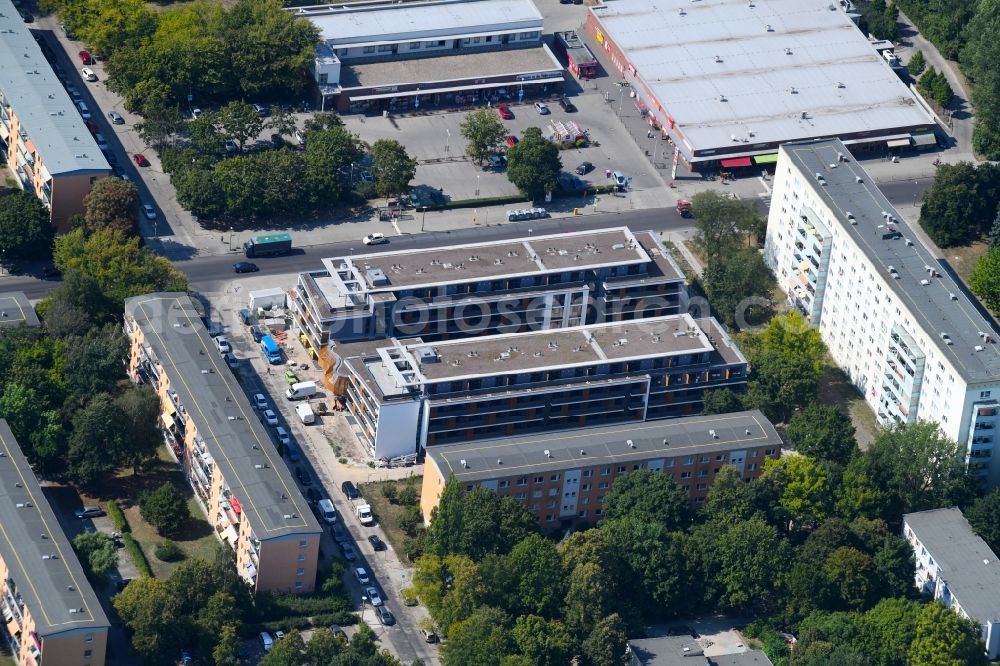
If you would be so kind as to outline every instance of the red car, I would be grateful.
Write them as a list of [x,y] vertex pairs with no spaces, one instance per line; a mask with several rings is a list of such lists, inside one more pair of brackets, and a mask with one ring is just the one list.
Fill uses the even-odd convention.
[[133,159],[136,165],[140,167],[144,167],[149,166],[149,162],[142,153],[138,154],[134,154]]
[[501,118],[506,119],[514,119],[514,114],[510,110],[507,104],[503,103],[498,106],[498,112]]
[[91,133],[96,135],[100,132],[100,128],[93,119],[88,119],[84,121],[88,129]]
[[94,60],[89,51],[85,50],[81,50],[78,55],[80,59],[84,65],[89,65],[93,64]]
[[510,134],[506,139],[506,143],[508,147],[514,147],[520,141],[517,137]]

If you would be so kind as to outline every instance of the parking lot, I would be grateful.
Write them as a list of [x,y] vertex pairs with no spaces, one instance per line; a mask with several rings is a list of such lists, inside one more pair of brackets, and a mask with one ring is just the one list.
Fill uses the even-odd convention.
[[[360,449],[345,450],[353,445],[354,438],[344,416],[334,413],[316,414],[316,422],[305,426],[294,409],[301,403],[288,401],[283,394],[288,387],[284,372],[293,367],[299,381],[316,381],[321,391],[308,401],[316,412],[320,402],[332,407],[333,399],[322,390],[320,372],[313,367],[301,346],[292,341],[281,347],[288,362],[270,366],[240,319],[239,310],[247,306],[247,295],[250,290],[275,286],[276,278],[241,276],[221,293],[211,295],[213,318],[220,323],[237,359],[237,367],[242,383],[253,403],[254,394],[264,393],[268,408],[275,412],[277,425],[287,432],[292,446],[299,452],[299,460],[284,459],[306,497],[331,499],[338,515],[336,526],[325,534],[320,545],[324,554],[336,553],[344,560],[345,548],[334,541],[334,535],[353,549],[355,560],[346,562],[348,569],[344,582],[365,622],[372,627],[379,642],[406,663],[420,657],[427,665],[440,663],[436,647],[424,642],[418,624],[428,616],[423,606],[408,607],[403,604],[399,591],[410,585],[410,570],[402,564],[391,546],[376,551],[368,537],[376,535],[385,542],[385,535],[377,525],[367,526],[361,524],[354,512],[354,504],[340,489],[344,481],[356,482],[370,477],[372,471],[359,459]],[[362,604],[362,595],[368,585],[375,587],[397,623],[384,627],[370,604]],[[355,567],[364,567],[373,580],[367,585],[361,585],[353,573]],[[344,455],[353,458],[355,463],[341,464],[338,459]],[[265,424],[275,443],[276,426]],[[263,408],[256,411],[264,423]]]

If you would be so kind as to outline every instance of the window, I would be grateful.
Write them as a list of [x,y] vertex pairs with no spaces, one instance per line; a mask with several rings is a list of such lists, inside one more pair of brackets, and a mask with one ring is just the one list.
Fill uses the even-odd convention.
[[706,455],[701,455],[699,458],[699,463],[708,463],[710,458]]
[[297,568],[296,571],[296,576],[304,576],[305,571],[304,568]]
[[751,450],[750,457],[752,458],[756,458],[758,454],[759,453],[755,450],[753,450],[752,452]]
[[555,474],[551,475],[550,480],[552,482],[557,482],[560,480],[561,476],[560,474]]
[[394,45],[380,45],[379,47],[378,45],[378,50],[381,54],[382,53],[392,52],[394,48]]
[[626,466],[619,466],[617,469],[617,473],[622,474],[620,473],[625,473],[626,469]]
[[84,658],[91,658],[92,654],[92,650],[90,649],[88,649],[84,651]]
[[328,77],[328,73],[321,73],[319,76],[319,81],[318,81],[320,85],[327,85],[329,82]]
[[363,47],[363,53],[374,53],[375,51],[375,46],[367,46]]
[[553,522],[554,520],[554,516],[553,514],[549,514],[545,516],[545,521],[548,522]]
[[554,496],[558,495],[560,489],[556,488],[552,488],[550,489],[549,490],[549,496]]
[[586,492],[590,490],[591,489],[591,485],[589,484],[583,484],[582,488],[581,489],[582,492]]
[[436,44],[436,46],[441,47],[445,46],[445,40],[438,40]]
[[720,454],[716,456],[715,460],[718,461],[724,461],[726,457],[725,454]]
[[603,482],[599,484],[598,489],[601,490],[605,490],[609,488],[609,483],[607,482]]
[[582,510],[578,512],[578,517],[582,518],[587,516],[587,510]]
[[547,503],[547,508],[555,508],[557,504],[557,500],[549,500]]
[[693,457],[688,457],[684,459],[683,464],[684,465],[692,465],[693,463]]
[[763,453],[767,456],[773,456],[775,453],[775,449],[768,449]]
[[528,482],[527,477],[523,477],[519,479],[518,478],[517,485],[520,486],[526,486]]
[[542,496],[542,491],[540,490],[534,490],[532,494],[533,499],[534,498],[541,498]]
[[756,469],[756,463],[752,463],[747,466],[748,471],[755,471]]
[[583,478],[591,478],[593,475],[593,470],[584,470],[582,474]]
[[508,480],[504,480],[499,482],[499,488],[509,488],[510,486],[510,481]]
[[590,500],[590,498],[588,497],[583,497],[580,503],[583,505],[588,505]]
[[303,554],[299,554],[297,557],[297,561],[302,562],[306,561],[305,560],[305,555]]
[[466,486],[466,490],[467,492],[471,492],[472,491],[474,486],[471,484],[470,484]]
[[602,509],[598,509],[596,510],[595,511],[595,516],[599,516],[603,514],[603,510]]
[[610,468],[602,468],[600,474],[602,476],[606,476],[610,475]]
[[666,462],[666,466],[667,468],[671,468],[675,467],[676,461],[673,459],[671,459]]
[[981,399],[989,398],[991,394],[991,391],[986,390],[988,391],[981,391],[980,396]]
[[307,547],[307,541],[305,540],[300,540],[299,543],[299,548],[302,549]]
[[700,483],[696,485],[696,490],[700,490],[698,491],[704,490],[707,488],[707,484],[703,483]]
[[544,483],[544,476],[538,476],[534,477],[534,483],[539,484]]
[[94,638],[93,635],[86,635],[83,641],[87,644],[93,643]]
[[421,46],[422,43],[418,41],[414,42],[410,42],[409,48],[412,50],[418,50],[422,47]]
[[686,472],[681,472],[680,477],[682,479],[690,479],[691,477],[691,472],[689,471],[684,471]]
[[523,501],[526,497],[526,493],[523,492],[519,492],[514,496],[516,500]]
[[295,588],[296,590],[300,590],[304,589],[304,585],[302,582],[298,581],[295,584]]

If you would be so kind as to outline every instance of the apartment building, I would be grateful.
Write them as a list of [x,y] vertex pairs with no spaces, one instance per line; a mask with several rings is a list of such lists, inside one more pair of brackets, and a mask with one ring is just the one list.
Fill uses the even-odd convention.
[[533,236],[516,239],[323,259],[324,269],[300,273],[292,302],[294,320],[312,348],[319,351],[320,361],[327,370],[341,354],[336,347],[327,351],[328,343],[391,337],[419,337],[426,341],[574,326],[617,319],[674,314],[688,310],[685,277],[659,239],[652,233],[632,233],[626,226],[595,231]]
[[965,447],[969,466],[991,487],[1000,481],[1000,458],[993,453],[1000,409],[1000,350],[997,332],[964,289],[934,257],[838,139],[783,145],[780,150],[767,229],[765,258],[791,302],[818,328],[832,355],[876,413],[879,424],[912,423],[919,419],[938,423],[943,433]]
[[603,499],[616,477],[643,469],[667,474],[688,494],[692,507],[701,506],[717,474],[727,465],[736,466],[747,482],[761,475],[765,459],[780,457],[781,439],[770,422],[757,410],[745,412],[573,429],[464,444],[434,446],[427,449],[421,499],[422,514],[428,524],[448,478],[453,475],[468,491],[479,485],[522,502],[543,528],[565,527],[575,523],[588,524],[601,519]]
[[129,373],[135,383],[147,383],[157,390],[163,409],[161,425],[165,438],[207,514],[217,536],[235,551],[238,574],[254,589],[308,594],[315,586],[321,530],[253,407],[218,351],[190,297],[184,293],[155,293],[126,299],[124,328],[130,339]]
[[487,100],[518,100],[563,87],[563,68],[542,39],[543,17],[532,0],[371,0],[356,3],[307,6],[289,10],[315,24],[322,40],[315,57],[314,74],[324,108],[329,105],[341,112],[405,111],[430,108],[485,104]]
[[105,663],[109,622],[55,514],[5,420],[0,419],[0,578],[3,582],[0,604],[4,620],[0,631],[13,659],[21,666],[100,666]]
[[335,392],[344,397],[358,438],[375,458],[407,455],[433,445],[623,422],[635,422],[692,415],[701,412],[704,390],[726,386],[740,392],[745,389],[747,361],[716,320],[682,315],[427,343],[418,338],[340,346],[346,358],[337,368]]
[[20,187],[35,194],[49,210],[52,223],[59,228],[68,228],[69,217],[84,212],[83,200],[96,180],[111,175],[111,168],[81,117],[80,110],[61,84],[11,0],[0,0],[0,61],[7,65],[0,67],[0,148],[4,153],[7,167]]
[[8,328],[27,327],[34,328],[40,325],[39,319],[27,297],[23,292],[0,292],[0,329]]
[[903,536],[913,548],[916,565],[915,584],[921,592],[946,605],[963,617],[972,619],[980,625],[987,657],[991,662],[1000,658],[1000,561],[984,540],[976,535],[960,510],[956,507],[907,514],[903,516]]

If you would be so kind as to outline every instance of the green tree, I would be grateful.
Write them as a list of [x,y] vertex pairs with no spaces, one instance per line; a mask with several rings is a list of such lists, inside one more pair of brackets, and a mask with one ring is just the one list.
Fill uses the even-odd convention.
[[375,183],[376,190],[380,196],[387,198],[403,194],[408,190],[410,181],[416,176],[417,161],[408,155],[404,147],[398,141],[382,139],[372,144],[371,153],[374,168],[377,173]]
[[750,518],[757,510],[752,486],[744,481],[740,471],[736,466],[726,465],[718,473],[709,489],[704,506],[704,512],[709,518],[725,522],[734,522]]
[[544,137],[538,127],[528,127],[522,134],[520,142],[507,151],[508,165],[507,171],[508,179],[527,197],[533,200],[539,200],[547,192],[551,192],[556,186],[562,167],[558,146]]
[[306,644],[297,630],[291,630],[283,639],[274,643],[272,649],[264,655],[260,662],[260,666],[298,666],[304,663],[303,658],[306,648]]
[[515,652],[515,646],[511,636],[511,622],[509,616],[499,609],[484,606],[479,608],[470,616],[452,626],[448,634],[448,640],[441,647],[442,660],[445,666],[499,666],[504,657]]
[[294,115],[280,106],[272,108],[271,117],[266,121],[265,126],[282,137],[292,137],[297,129]]
[[849,416],[836,406],[814,404],[808,406],[791,418],[785,432],[796,450],[806,456],[845,465],[858,453],[854,427]]
[[329,664],[334,663],[335,658],[343,651],[343,645],[340,638],[336,636],[326,626],[314,629],[311,639],[306,645],[306,652],[309,664]]
[[109,394],[101,394],[92,398],[85,407],[75,414],[66,462],[66,474],[73,483],[85,489],[92,489],[115,470],[117,457],[123,446],[123,433],[121,429],[122,414]]
[[911,76],[916,77],[923,73],[926,67],[926,61],[921,50],[917,50],[911,57],[907,65],[908,70]]
[[117,551],[115,545],[107,535],[101,532],[81,532],[74,537],[73,545],[80,559],[85,565],[89,573],[94,580],[103,583],[109,574],[117,565]]
[[145,493],[140,500],[140,511],[143,519],[155,527],[162,534],[175,534],[190,516],[186,498],[171,482],[166,482],[154,491]]
[[76,229],[57,238],[54,256],[56,267],[66,275],[71,271],[79,271],[93,279],[94,284],[107,302],[119,304],[129,297],[157,291],[187,291],[187,279],[167,259],[160,257],[140,244],[140,240],[134,237],[128,238],[119,231],[106,229],[87,234],[84,229]]
[[225,194],[223,190],[219,185],[215,173],[211,170],[192,166],[171,173],[171,183],[175,189],[178,201],[183,207],[198,217],[212,219],[222,216],[227,210]]
[[830,510],[830,487],[827,472],[812,458],[802,455],[794,455],[765,461],[761,483],[773,484],[777,492],[781,513],[798,526],[813,527],[826,518]]
[[532,614],[550,618],[554,617],[565,596],[564,579],[560,557],[553,542],[536,534],[531,534],[516,545],[508,555],[504,556],[500,570],[506,574],[499,580],[495,580],[494,589],[508,589],[513,603],[508,608],[517,614]]
[[112,605],[126,627],[131,631],[131,646],[145,663],[154,664],[170,663],[168,655],[176,655],[178,644],[182,644],[180,633],[184,617],[169,581],[146,577],[134,580],[120,593],[112,598]]
[[976,123],[973,136],[973,148],[991,160],[1000,159],[1000,76],[995,65],[1000,59],[1000,29],[995,19],[1000,11],[1000,4],[995,0],[981,0],[958,9],[958,17],[960,21],[964,14],[974,7],[976,12],[968,24],[960,23],[965,29],[963,34],[968,38],[962,53],[961,60],[964,71],[972,81],[971,100],[976,113]]
[[264,126],[264,121],[257,112],[250,104],[240,101],[233,101],[220,108],[218,115],[218,122],[223,134],[237,144],[241,153],[249,141],[256,140],[263,130]]
[[113,324],[107,324],[99,328],[91,328],[82,336],[71,336],[64,339],[61,346],[62,370],[68,393],[75,399],[82,402],[94,395],[112,392],[125,375],[121,360],[126,357],[127,343],[120,327]]
[[604,497],[604,516],[607,521],[627,517],[635,517],[642,521],[656,523],[668,530],[683,529],[689,521],[688,496],[670,477],[659,472],[647,470],[641,470],[617,476],[613,482],[610,491]]
[[784,421],[798,408],[803,408],[815,402],[818,391],[818,383],[827,349],[817,330],[809,326],[799,313],[792,312],[786,315],[774,317],[762,333],[744,336],[745,347],[751,366],[751,382],[744,403],[747,408],[760,408],[772,421]]
[[419,493],[414,483],[404,483],[399,491],[398,498],[399,503],[404,506],[409,506],[416,505],[419,500]]
[[842,517],[850,519],[860,516],[871,518],[888,515],[892,499],[887,489],[881,487],[866,456],[857,456],[845,467],[840,486],[836,488],[836,512]]
[[33,194],[25,191],[15,190],[0,196],[0,263],[22,258],[26,259],[44,257],[51,251],[54,229],[50,223],[47,209]]
[[975,495],[976,483],[966,468],[964,451],[940,432],[937,423],[918,421],[917,423],[891,427],[879,434],[870,446],[863,458],[874,483],[888,492],[892,501],[890,517],[894,520],[902,513],[962,504]]
[[[689,573],[684,554],[685,534],[681,532],[670,532],[660,523],[654,520],[647,520],[639,514],[602,522],[600,529],[606,536],[607,543],[615,554],[616,570],[624,569],[624,576],[617,584],[629,601],[628,606],[648,616],[653,616],[665,609],[677,612],[688,604]],[[628,613],[629,609],[621,609],[621,613]]]
[[477,164],[481,164],[491,155],[497,152],[503,143],[508,131],[495,111],[487,108],[469,112],[461,124],[461,134],[468,142],[466,152]]
[[921,604],[912,600],[887,598],[880,601],[862,617],[860,642],[865,654],[869,655],[873,666],[905,666],[909,649],[915,635],[917,618],[921,610]]
[[[223,625],[219,633],[219,640],[215,648],[212,653],[212,658],[215,666],[238,666],[239,662],[238,654],[241,641],[237,630],[237,626],[229,623]],[[320,629],[317,633],[324,630]]]
[[[989,493],[977,499],[962,512],[977,535],[984,539],[994,552],[1000,552],[1000,488],[996,488]],[[3,397],[0,395],[0,407],[3,404]],[[2,415],[2,406],[0,411]]]
[[969,285],[973,292],[993,311],[1000,311],[1000,247],[991,247],[987,252],[979,258],[969,280]]
[[588,661],[593,666],[625,666],[627,659],[625,653],[628,637],[628,629],[620,616],[614,614],[600,620],[583,642],[582,650]]
[[724,260],[710,261],[702,277],[702,283],[715,316],[730,328],[751,326],[761,323],[771,314],[770,296],[776,285],[775,278],[766,265],[760,253],[754,249],[743,249],[731,252]]
[[[172,105],[160,106],[154,103],[155,97],[148,97],[137,103],[141,105],[143,120],[134,125],[134,129],[147,145],[154,147],[158,151],[162,151],[172,140],[174,136],[180,134],[186,129],[184,120],[178,107]],[[152,86],[154,91],[160,87],[155,82]],[[125,107],[129,107],[127,98]],[[139,95],[146,94],[142,90]]]
[[335,203],[342,191],[343,187],[338,177],[338,169],[348,166],[361,158],[363,145],[359,138],[347,130],[341,124],[325,129],[308,130],[304,157],[306,178],[311,189],[318,194],[313,199],[319,202],[319,197],[330,203]]
[[211,155],[222,155],[225,150],[225,137],[223,131],[220,114],[213,111],[203,111],[199,116],[188,123],[187,128],[188,136],[193,147],[201,153]]
[[154,457],[162,439],[157,423],[160,413],[160,402],[155,392],[148,385],[127,388],[115,398],[115,403],[123,415],[122,426],[125,433],[125,445],[120,462],[131,467],[136,475],[144,462]]
[[516,618],[511,634],[518,649],[528,660],[529,664],[536,666],[564,666],[570,662],[574,644],[565,626],[559,621],[548,621],[536,615],[525,615]]
[[394,482],[389,481],[382,484],[381,489],[382,496],[390,502],[390,504],[395,503],[398,497],[398,490]]
[[692,210],[698,235],[698,242],[705,255],[709,266],[723,259],[727,258],[741,248],[751,235],[762,236],[764,230],[760,216],[751,208],[739,201],[714,190],[696,193],[692,198]]
[[106,228],[117,229],[128,235],[133,232],[136,222],[136,211],[139,202],[138,191],[134,183],[117,178],[103,178],[98,180],[84,198],[84,221],[88,229],[95,230]]
[[921,226],[938,246],[944,248],[964,244],[974,239],[985,225],[991,224],[996,210],[996,203],[990,211],[984,211],[983,202],[977,190],[978,180],[975,167],[970,162],[960,162],[953,165],[943,164],[937,168],[932,188],[924,195],[919,221]]
[[34,389],[17,382],[7,382],[0,391],[0,417],[7,420],[26,456],[44,472],[53,472],[60,468],[67,449],[67,434],[58,411],[41,398]]
[[855,548],[844,546],[831,553],[824,564],[823,571],[826,577],[833,585],[840,598],[846,607],[852,610],[862,610],[867,607],[872,599],[874,591],[871,585],[871,580],[875,574],[875,567],[870,557]]
[[909,666],[974,666],[986,664],[984,647],[980,639],[980,628],[975,621],[963,618],[950,609],[938,603],[931,603],[924,606],[917,618],[914,639],[910,649],[908,662]]
[[469,617],[475,609],[483,603],[487,591],[478,566],[464,555],[448,555],[444,557],[430,554],[418,558],[413,576],[413,584],[418,596],[427,607],[432,617],[447,635],[450,625]]
[[702,414],[709,415],[723,414],[743,410],[742,396],[731,389],[725,388],[718,389],[709,389],[704,392]]

